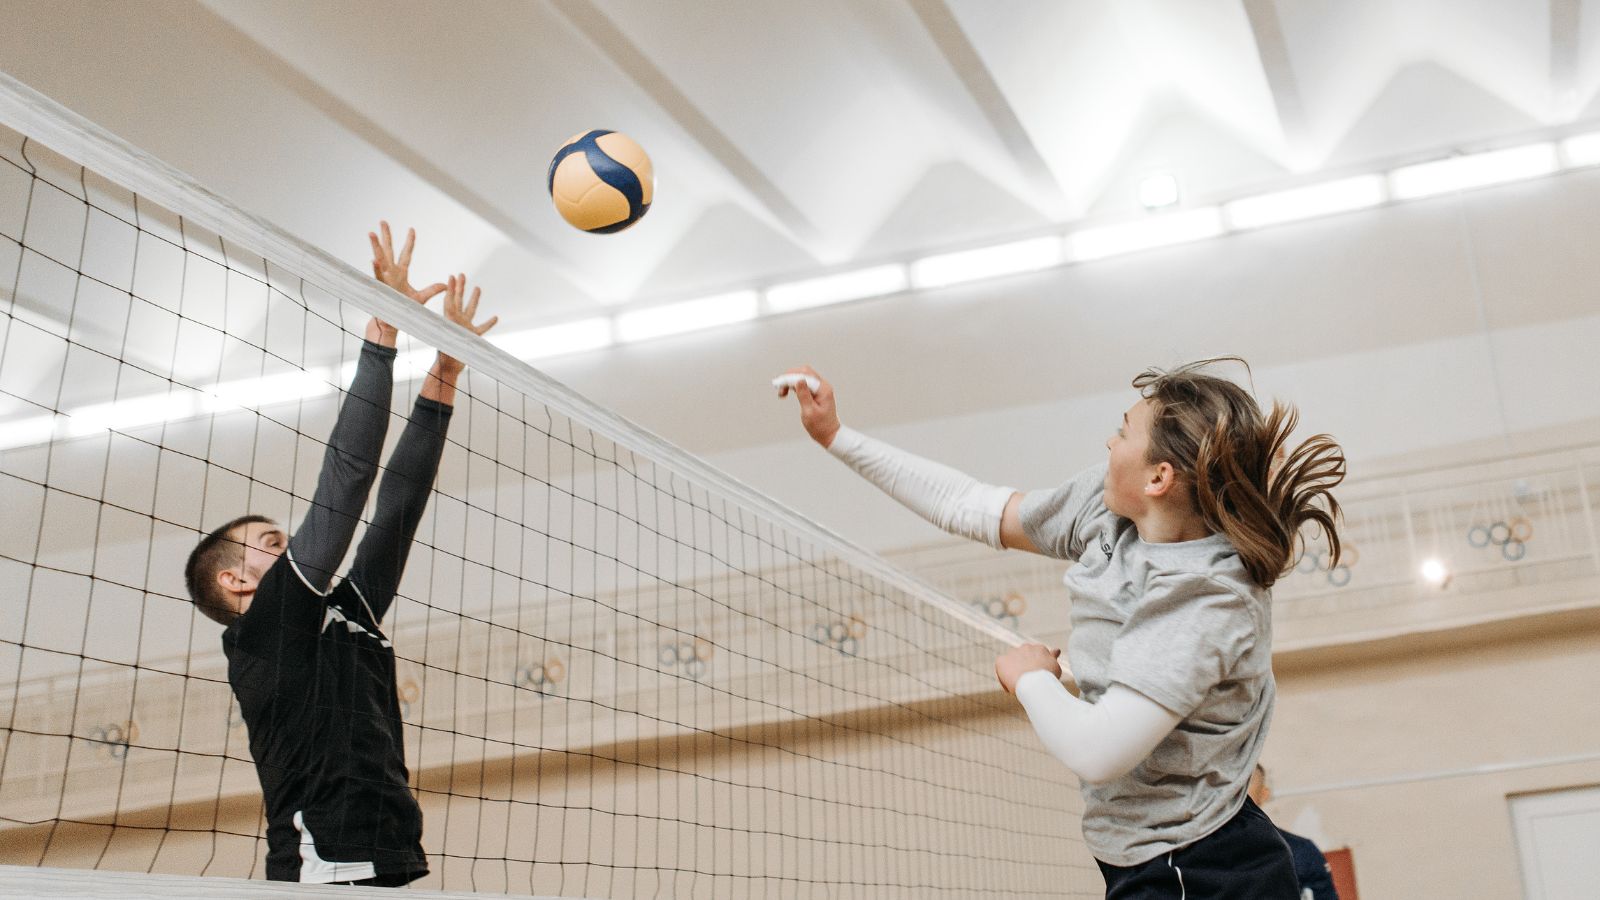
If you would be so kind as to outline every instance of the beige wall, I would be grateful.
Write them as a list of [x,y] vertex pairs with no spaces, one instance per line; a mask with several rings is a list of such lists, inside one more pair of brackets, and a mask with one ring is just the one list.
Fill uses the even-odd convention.
[[[1519,866],[1507,799],[1509,795],[1600,784],[1600,759],[1557,765],[1524,765],[1541,760],[1600,753],[1600,611],[1587,610],[1491,629],[1476,629],[1459,635],[1396,641],[1379,648],[1285,655],[1278,660],[1279,704],[1265,758],[1279,796],[1268,810],[1284,828],[1319,826],[1324,848],[1351,847],[1363,900],[1450,898],[1512,898],[1522,896]],[[1478,767],[1507,768],[1486,774],[1449,774]],[[1399,783],[1347,786],[1401,777]]]

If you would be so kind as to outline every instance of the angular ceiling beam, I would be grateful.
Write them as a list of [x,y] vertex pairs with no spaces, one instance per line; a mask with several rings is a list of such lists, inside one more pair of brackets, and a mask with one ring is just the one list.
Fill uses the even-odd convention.
[[186,14],[210,17],[206,30],[224,37],[241,59],[257,66],[273,80],[328,116],[340,126],[417,176],[517,245],[539,262],[594,298],[601,296],[592,280],[524,225],[394,135],[330,92],[300,70],[221,16],[197,2]]
[[1317,161],[1318,153],[1299,90],[1279,18],[1275,0],[1243,0],[1243,6],[1250,24],[1262,69],[1273,100],[1291,168],[1299,169]]
[[1581,24],[1581,0],[1550,0],[1550,87],[1551,109],[1559,121],[1567,121],[1577,114],[1585,98],[1579,96]]
[[994,77],[945,0],[908,0],[910,6],[977,106],[989,122],[1034,194],[1034,199],[1056,218],[1066,215],[1069,205],[1065,192]]

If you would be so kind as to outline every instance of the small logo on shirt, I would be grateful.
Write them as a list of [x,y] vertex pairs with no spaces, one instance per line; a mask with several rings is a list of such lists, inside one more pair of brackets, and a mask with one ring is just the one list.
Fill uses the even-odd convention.
[[1110,542],[1103,539],[1101,545],[1100,549],[1106,556],[1109,559],[1112,553],[1112,545]]

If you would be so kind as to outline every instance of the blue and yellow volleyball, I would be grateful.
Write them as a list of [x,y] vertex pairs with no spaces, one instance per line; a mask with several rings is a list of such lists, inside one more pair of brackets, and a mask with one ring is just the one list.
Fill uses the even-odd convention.
[[608,130],[593,130],[571,137],[556,153],[550,164],[548,175],[548,189],[556,210],[572,226],[591,233],[614,233],[632,226],[649,210],[653,195],[654,179],[651,161],[642,148],[626,135]]

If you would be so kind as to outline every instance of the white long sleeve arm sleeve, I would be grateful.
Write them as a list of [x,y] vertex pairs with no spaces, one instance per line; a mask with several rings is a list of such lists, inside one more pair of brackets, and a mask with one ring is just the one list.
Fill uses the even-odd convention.
[[1051,753],[1087,783],[1099,783],[1123,776],[1143,761],[1180,722],[1181,717],[1134,690],[1115,683],[1093,704],[1072,696],[1049,671],[1037,670],[1024,673],[1016,685],[1016,693],[1041,741]]
[[942,530],[955,535],[983,542],[997,549],[1003,549],[1000,535],[1002,515],[1015,489],[984,484],[956,470],[898,449],[842,426],[828,448],[829,452],[896,500]]

